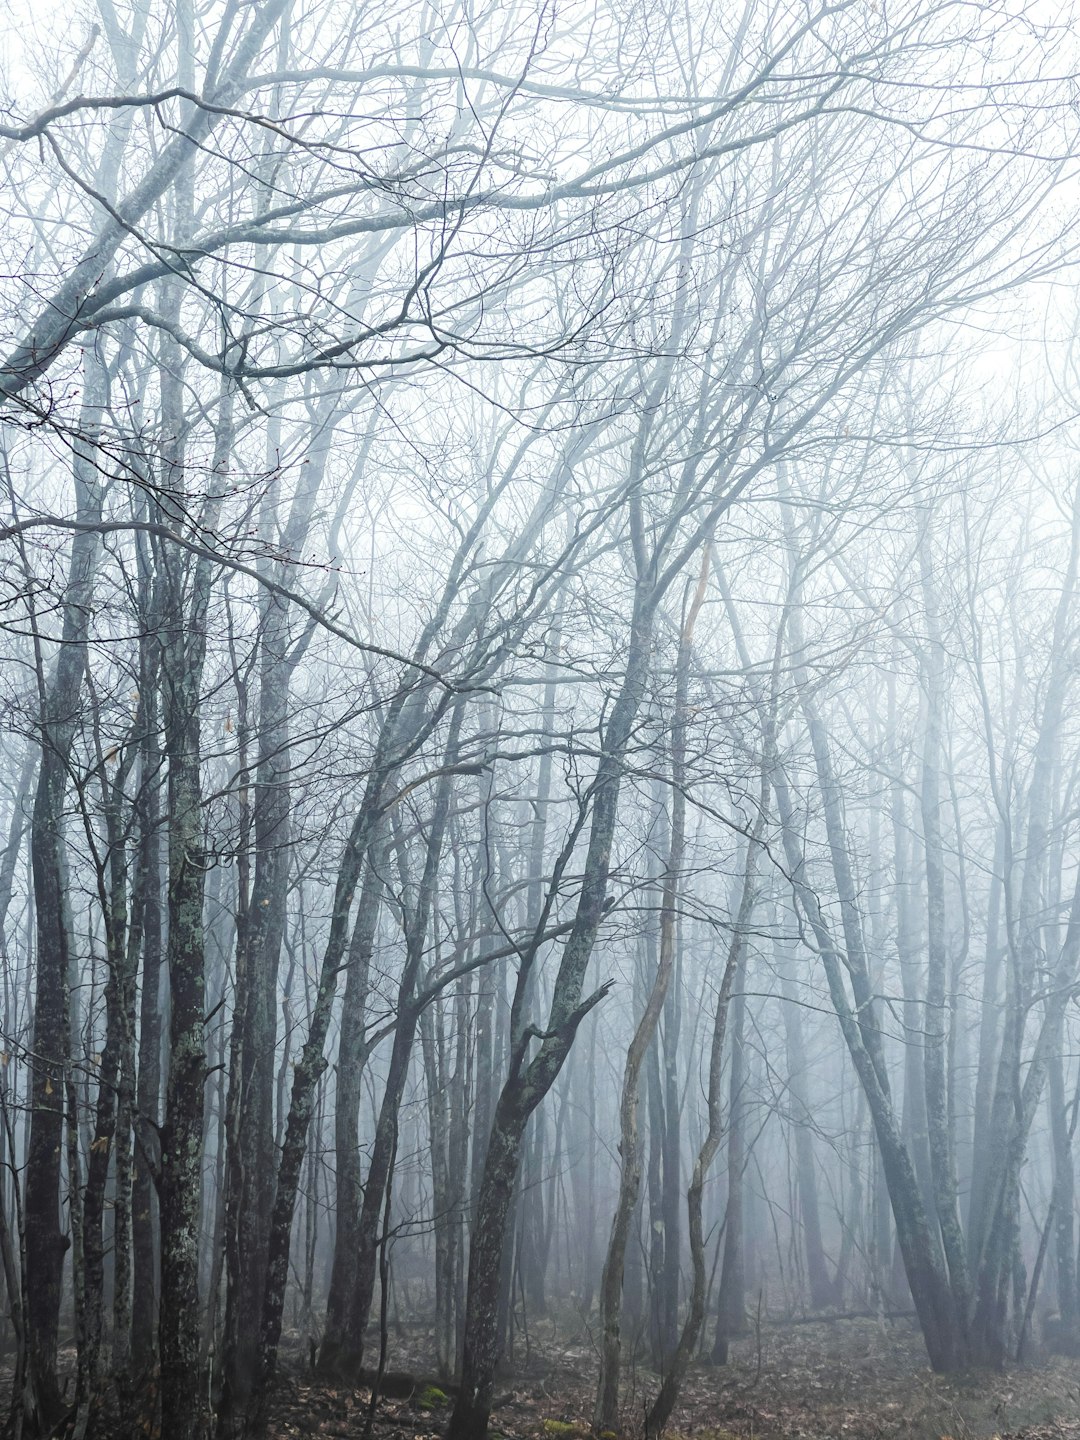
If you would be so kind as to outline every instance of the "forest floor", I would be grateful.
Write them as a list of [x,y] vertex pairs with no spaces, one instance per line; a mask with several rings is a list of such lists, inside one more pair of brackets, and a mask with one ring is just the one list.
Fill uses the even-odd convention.
[[[932,1373],[918,1332],[906,1321],[838,1320],[795,1324],[769,1324],[732,1344],[731,1362],[723,1368],[698,1366],[687,1376],[681,1400],[666,1434],[670,1440],[935,1440],[1080,1440],[1080,1362],[1055,1356],[1022,1369],[945,1378]],[[510,1372],[499,1382],[491,1429],[493,1440],[583,1440],[587,1434],[595,1381],[595,1353],[587,1334],[570,1343],[543,1324]],[[371,1392],[325,1385],[298,1369],[284,1373],[273,1411],[272,1440],[309,1436],[359,1440],[365,1429]],[[372,1440],[427,1440],[444,1432],[449,1402],[428,1384],[424,1338],[420,1335],[392,1344],[391,1366],[423,1377],[411,1398],[382,1398],[371,1427]],[[658,1389],[659,1376],[638,1366],[628,1371],[623,1431],[630,1437],[644,1437],[644,1408]]]

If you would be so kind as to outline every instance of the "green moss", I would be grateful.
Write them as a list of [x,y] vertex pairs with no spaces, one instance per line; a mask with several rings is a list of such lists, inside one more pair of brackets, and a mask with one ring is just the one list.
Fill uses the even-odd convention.
[[444,1391],[434,1385],[427,1385],[419,1393],[416,1398],[416,1403],[419,1408],[426,1410],[441,1408],[449,1403],[449,1398]]
[[553,1437],[557,1440],[573,1440],[573,1437],[583,1437],[589,1434],[588,1428],[580,1423],[572,1422],[565,1422],[553,1419],[544,1419],[543,1428],[546,1434]]

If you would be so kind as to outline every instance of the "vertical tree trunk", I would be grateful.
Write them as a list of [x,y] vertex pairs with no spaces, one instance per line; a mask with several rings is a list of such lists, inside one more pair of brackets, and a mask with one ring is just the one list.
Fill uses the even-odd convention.
[[1006,819],[1002,816],[995,827],[994,858],[987,903],[986,940],[980,1001],[978,1062],[974,1102],[973,1133],[974,1139],[971,1190],[967,1216],[967,1232],[969,1265],[977,1259],[976,1244],[985,1224],[984,1210],[987,1196],[988,1147],[983,1141],[990,1131],[992,1103],[1001,1029],[1001,979],[1005,950],[1000,931],[1000,920],[1004,888]]
[[[160,669],[156,640],[141,645],[140,692],[145,697],[147,721],[140,756],[138,808],[138,891],[142,951],[134,1161],[132,1183],[132,1283],[130,1360],[133,1377],[145,1376],[154,1360],[159,1289],[157,1230],[158,1197],[154,1173],[160,1162],[158,1122],[160,1115],[162,1063],[161,1050],[161,974],[163,959],[162,900],[159,769],[162,761],[158,732],[158,692]],[[155,635],[160,616],[152,595],[148,556],[140,545],[140,592],[147,633]]]
[[452,1160],[449,1150],[449,1097],[445,1039],[441,1031],[437,1033],[433,1009],[428,1006],[419,1018],[426,1087],[432,1179],[432,1225],[434,1245],[434,1302],[436,1363],[440,1378],[448,1378],[453,1364],[452,1279],[452,1259],[449,1240],[452,1215],[450,1196],[450,1175]]
[[[168,765],[168,927],[166,958],[170,998],[169,1049],[160,1180],[161,1263],[159,1346],[161,1365],[162,1440],[193,1440],[202,1424],[201,1343],[199,1265],[204,1115],[206,982],[203,908],[207,860],[203,838],[200,705],[212,568],[204,557],[192,567],[167,541],[160,552],[163,575],[161,676],[164,747]],[[186,492],[181,370],[174,350],[162,370],[163,414],[166,418],[167,494]],[[231,398],[223,387],[208,495],[220,495],[232,450]],[[218,501],[210,497],[202,527],[212,529]]]
[[358,1129],[363,1075],[367,1060],[365,1025],[370,966],[383,894],[382,868],[385,857],[380,852],[367,867],[346,962],[346,983],[340,1023],[334,1124],[336,1168],[336,1227],[324,1335],[318,1362],[320,1373],[334,1375],[354,1364],[356,1346],[347,1331],[352,1300],[358,1281],[360,1208],[363,1201]]
[[[903,997],[902,1015],[904,1032],[902,1130],[919,1180],[923,1203],[929,1214],[934,1212],[933,1182],[928,1129],[925,1066],[923,1062],[923,992],[920,941],[916,919],[917,881],[911,870],[908,815],[903,788],[897,783],[892,786],[891,816],[894,840],[894,885],[896,900],[897,945]],[[936,1249],[940,1246],[939,1232],[935,1228],[931,1242]]]
[[1080,1316],[1080,1291],[1078,1287],[1075,1216],[1075,1175],[1071,1128],[1075,1125],[1075,1113],[1070,1117],[1065,1092],[1064,1064],[1062,1055],[1064,1007],[1054,1021],[1050,1042],[1048,1100],[1053,1161],[1054,1253],[1056,1288],[1059,1312],[1063,1329],[1070,1340],[1075,1340]]
[[811,1129],[814,1114],[807,1082],[807,1063],[801,1009],[794,984],[792,959],[785,948],[777,946],[776,966],[781,982],[788,1077],[793,1104],[793,1121],[795,1129],[796,1179],[799,1204],[799,1229],[805,1252],[811,1307],[816,1310],[825,1309],[835,1301],[835,1290],[829,1275],[822,1237],[817,1172]]
[[923,662],[926,712],[923,745],[920,799],[925,861],[927,912],[927,983],[924,1025],[924,1067],[927,1121],[934,1203],[960,1322],[966,1327],[970,1303],[970,1283],[958,1201],[948,1066],[948,1045],[951,1015],[948,985],[950,967],[947,950],[945,868],[941,819],[941,780],[942,734],[945,679],[940,617],[930,550],[930,534],[925,530],[920,541],[919,560],[927,638]]
[[[250,890],[237,920],[237,985],[229,1070],[230,1077],[226,1216],[228,1267],[223,1361],[224,1377],[221,1422],[224,1434],[247,1409],[258,1372],[260,1336],[249,1318],[259,1310],[264,1292],[274,1187],[266,1180],[275,1170],[274,1089],[279,961],[285,932],[290,856],[290,686],[307,639],[293,637],[286,601],[278,592],[264,587],[260,595],[259,681],[257,747],[251,816],[255,863]],[[265,496],[260,529],[275,556],[260,563],[266,579],[278,587],[290,584],[306,542],[328,452],[326,409],[313,428],[318,438],[292,502],[287,523],[279,529],[276,519],[276,481]],[[268,443],[268,468],[276,466],[278,444]]]
[[662,1371],[669,1364],[678,1342],[682,1244],[682,1171],[681,1167],[682,1133],[678,1065],[682,1002],[677,953],[673,959],[673,974],[667,989],[660,1048],[660,1093],[663,1116],[660,1195],[663,1232],[663,1266],[652,1280],[658,1291],[657,1302],[659,1347],[657,1357]]
[[717,1306],[717,1321],[712,1353],[713,1364],[727,1365],[730,1336],[742,1333],[745,1326],[745,1293],[746,1287],[743,1214],[744,1210],[744,1173],[746,1161],[746,1115],[745,1092],[748,1077],[745,1050],[745,998],[746,952],[744,944],[738,953],[728,1022],[731,1030],[731,1049],[727,1141],[728,1194],[725,1213],[722,1266]]
[[[95,1389],[102,1378],[100,1368],[104,1320],[106,1235],[104,1228],[107,1187],[119,1122],[118,1101],[125,1078],[122,1071],[131,1053],[130,1033],[133,1021],[134,979],[128,931],[128,868],[124,785],[137,757],[134,747],[127,747],[114,777],[110,777],[98,735],[97,751],[108,857],[98,878],[99,896],[106,934],[106,979],[104,988],[106,1031],[98,1069],[98,1087],[93,1138],[89,1147],[83,1206],[84,1288],[84,1346],[80,1361],[77,1434],[84,1434]],[[129,1136],[125,1127],[124,1149]]]
[[[53,1425],[63,1409],[56,1368],[63,1265],[68,1243],[60,1218],[60,1180],[69,1017],[70,925],[62,823],[69,757],[81,714],[80,705],[99,538],[90,528],[73,536],[64,596],[61,644],[52,676],[41,676],[42,751],[31,824],[31,850],[37,942],[34,1017],[30,1074],[30,1132],[26,1163],[25,1219],[28,1281],[27,1318],[30,1373],[43,1421]],[[106,398],[103,364],[94,346],[87,348],[84,361],[84,400],[81,429],[85,438],[75,442],[73,474],[77,520],[91,527],[101,518],[102,489],[92,445]]]

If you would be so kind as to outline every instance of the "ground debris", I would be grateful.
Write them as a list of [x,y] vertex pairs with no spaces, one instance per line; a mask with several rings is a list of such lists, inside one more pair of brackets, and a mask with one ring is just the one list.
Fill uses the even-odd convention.
[[[918,1332],[910,1324],[848,1321],[767,1326],[734,1342],[727,1367],[699,1364],[689,1371],[667,1440],[1080,1440],[1080,1376],[1074,1363],[1058,1357],[1028,1368],[945,1377],[931,1372]],[[503,1375],[491,1426],[492,1440],[578,1440],[590,1433],[594,1381],[587,1347],[543,1342],[535,1337],[528,1356]],[[271,1410],[270,1440],[301,1435],[356,1439],[364,1433],[371,1391],[324,1384],[295,1372],[284,1374]],[[445,1431],[449,1408],[424,1408],[417,1395],[408,1400],[380,1400],[372,1427],[373,1440],[433,1440]],[[628,1356],[621,1440],[644,1440],[644,1416],[661,1378]],[[402,1363],[424,1366],[423,1339],[416,1337]]]

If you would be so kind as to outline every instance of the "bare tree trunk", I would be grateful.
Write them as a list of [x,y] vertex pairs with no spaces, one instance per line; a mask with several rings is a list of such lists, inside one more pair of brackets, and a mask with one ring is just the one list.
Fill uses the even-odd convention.
[[[163,954],[159,769],[162,761],[158,735],[158,695],[160,664],[156,640],[142,643],[140,691],[146,700],[146,727],[141,747],[138,809],[139,831],[137,884],[142,943],[141,985],[132,1204],[131,1370],[134,1377],[145,1376],[154,1358],[159,1289],[157,1216],[158,1200],[155,1172],[160,1162],[157,1125],[160,1117],[162,1064],[161,977]],[[140,588],[146,631],[155,636],[160,617],[152,592],[148,557],[140,544]]]
[[1075,1341],[1080,1316],[1080,1291],[1078,1287],[1075,1216],[1075,1174],[1072,1142],[1075,1119],[1075,1100],[1071,1117],[1065,1094],[1063,1055],[1064,1006],[1053,1023],[1053,1032],[1048,1044],[1050,1050],[1048,1098],[1053,1159],[1054,1253],[1056,1288],[1061,1323],[1067,1337]]
[[[84,1351],[80,1361],[81,1411],[76,1420],[76,1434],[84,1434],[94,1393],[99,1383],[104,1316],[106,1239],[104,1226],[107,1186],[119,1121],[118,1106],[125,1057],[130,1057],[134,999],[134,978],[128,931],[128,868],[124,787],[137,755],[134,747],[127,747],[114,778],[110,778],[98,734],[97,755],[103,793],[102,804],[109,855],[98,876],[101,908],[106,932],[105,1039],[100,1058],[94,1136],[89,1148],[83,1207],[84,1284]],[[129,1138],[125,1127],[124,1149]]]
[[[1070,632],[1080,556],[1080,494],[1073,495],[1072,532],[1067,570],[1055,610],[1050,665],[1036,742],[1027,803],[1027,831],[1023,871],[1015,918],[1009,934],[1006,1008],[987,1139],[986,1198],[979,1207],[980,1229],[973,1237],[974,1269],[973,1329],[977,1356],[985,1363],[1002,1365],[1016,1348],[1009,1321],[1013,1277],[1019,1252],[1020,1176],[1030,1127],[1045,1083],[1049,1020],[1045,1016],[1031,1058],[1024,1073],[1025,1035],[1033,1004],[1038,958],[1042,948],[1042,908],[1049,840],[1051,787],[1060,744],[1061,726],[1071,675],[1067,637]],[[1068,931],[1057,966],[1058,985],[1064,984],[1073,967],[1072,948],[1078,896],[1074,895]],[[1011,1306],[1017,1324],[1020,1319],[1015,1303]]]
[[[960,1369],[966,1361],[966,1348],[959,1333],[954,1300],[935,1247],[915,1172],[893,1110],[879,1024],[852,913],[846,916],[846,925],[852,940],[846,951],[846,972],[851,976],[855,1004],[849,1000],[844,977],[845,967],[813,891],[806,882],[792,803],[785,781],[777,774],[772,781],[783,831],[785,853],[796,897],[809,924],[825,971],[831,998],[861,1085],[867,1097],[875,1127],[905,1270],[933,1368],[943,1371]],[[835,800],[826,799],[827,815],[832,811],[832,844],[840,844]],[[831,772],[823,752],[823,789],[831,796]],[[845,884],[840,890],[847,906],[852,905],[852,893]]]
[[357,1348],[348,1328],[352,1299],[358,1283],[360,1209],[363,1202],[358,1130],[363,1075],[368,1055],[365,1034],[366,1008],[370,967],[384,887],[382,868],[385,857],[380,853],[373,858],[366,871],[348,953],[345,990],[340,1023],[335,1104],[336,1228],[324,1334],[318,1362],[321,1374],[337,1374],[342,1365],[351,1366]]
[[[207,863],[203,839],[200,703],[212,569],[209,560],[200,558],[191,574],[180,552],[166,542],[161,551],[163,574],[161,681],[165,752],[168,762],[168,931],[166,954],[170,999],[169,1052],[160,1179],[161,1261],[159,1340],[161,1363],[162,1440],[193,1440],[202,1426],[202,1410],[199,1248],[203,1147],[204,1090],[207,1068],[204,1029],[206,1002],[204,892]],[[174,353],[173,364],[162,369],[169,474],[168,491],[184,492],[182,378]],[[219,495],[232,451],[231,400],[223,390],[208,496]],[[211,530],[218,500],[210,498],[202,526]]]
[[748,1077],[745,1052],[746,978],[746,948],[744,944],[738,953],[728,1022],[731,1030],[727,1149],[728,1192],[724,1226],[722,1267],[717,1305],[717,1321],[712,1353],[713,1364],[727,1365],[730,1336],[741,1334],[745,1326],[745,1293],[746,1287],[743,1214],[744,1208],[744,1173],[746,1162],[746,1115],[745,1092]]
[[354,1353],[344,1357],[346,1362],[362,1360],[363,1341],[377,1282],[379,1251],[379,1229],[397,1148],[399,1112],[420,1015],[417,994],[425,942],[432,920],[452,789],[451,767],[456,764],[464,706],[456,705],[449,727],[444,763],[446,769],[438,783],[426,846],[425,866],[413,903],[406,903],[406,956],[398,992],[393,1047],[362,1199],[359,1222],[357,1284],[350,1298],[346,1334]]
[[971,1189],[967,1217],[967,1234],[970,1264],[975,1258],[974,1244],[984,1225],[983,1210],[987,1194],[988,1147],[982,1141],[989,1131],[1001,1025],[1001,978],[1005,951],[1000,930],[1000,918],[1004,888],[1005,842],[1006,818],[1000,817],[996,826],[993,867],[989,880],[986,927],[986,945],[980,1003],[978,1060],[974,1105],[973,1132],[974,1138]]
[[[915,915],[916,911],[917,882],[911,871],[908,815],[903,788],[894,782],[891,797],[891,816],[894,840],[894,885],[896,900],[897,945],[903,997],[903,1023],[904,1033],[902,1130],[919,1182],[924,1206],[929,1214],[934,1212],[933,1182],[928,1129],[925,1066],[922,1059],[923,1010],[921,946]],[[935,1230],[931,1242],[936,1249],[940,1244],[939,1232]]]
[[659,957],[652,986],[628,1049],[620,1101],[620,1184],[600,1289],[601,1355],[593,1425],[597,1431],[618,1430],[618,1405],[621,1351],[621,1316],[624,1273],[631,1223],[637,1206],[641,1177],[641,1149],[638,1130],[640,1074],[646,1055],[654,1043],[676,963],[678,895],[685,850],[686,716],[690,661],[694,626],[703,601],[708,571],[708,552],[704,551],[698,580],[683,622],[676,664],[676,681],[670,743],[671,757],[671,800],[670,841],[661,894]]
[[[258,736],[251,815],[255,860],[251,889],[237,918],[236,999],[230,1055],[229,1152],[226,1211],[229,1260],[223,1354],[224,1386],[220,1418],[224,1434],[247,1411],[259,1364],[259,1330],[249,1322],[263,1301],[274,1190],[267,1180],[276,1167],[273,1058],[276,1050],[278,969],[285,928],[290,858],[290,686],[310,633],[293,636],[286,602],[279,592],[263,587],[260,597]],[[330,422],[325,411],[315,424],[316,442],[291,505],[287,523],[280,528],[276,521],[276,478],[264,501],[260,528],[275,557],[261,562],[266,578],[279,587],[291,583],[306,541],[326,462],[328,439],[320,430]],[[278,447],[271,432],[267,465],[275,467]]]
[[[678,1064],[682,1004],[678,952],[673,955],[671,980],[667,988],[660,1048],[660,1096],[663,1114],[660,1193],[663,1234],[663,1263],[659,1274],[652,1276],[657,1289],[658,1337],[659,1343],[657,1358],[663,1370],[670,1363],[678,1343],[682,1244],[682,1172],[681,1165],[682,1135]],[[661,915],[661,947],[664,927]]]
[[487,1433],[499,1347],[497,1313],[500,1276],[524,1130],[530,1114],[549,1091],[567,1057],[582,1019],[607,992],[607,985],[583,1000],[584,979],[606,904],[622,766],[644,692],[652,643],[655,600],[638,586],[624,680],[603,735],[600,762],[591,791],[592,817],[587,853],[574,924],[563,951],[548,1018],[537,1055],[527,1061],[529,1043],[536,1033],[525,1021],[520,1003],[536,948],[521,961],[512,1021],[510,1071],[498,1099],[488,1144],[471,1242],[462,1381],[450,1424],[450,1440],[475,1440]]
[[687,1196],[688,1226],[692,1272],[692,1280],[687,1316],[667,1373],[646,1417],[646,1433],[659,1436],[671,1417],[683,1381],[696,1350],[705,1315],[706,1285],[705,1243],[702,1212],[702,1193],[723,1136],[722,1093],[723,1054],[732,989],[743,962],[747,933],[756,900],[757,869],[765,820],[772,741],[766,734],[762,766],[762,783],[756,824],[747,842],[741,894],[714,1014],[709,1060],[707,1097],[708,1117],[706,1132],[696,1157]]
[[796,1157],[796,1179],[799,1203],[799,1229],[805,1251],[811,1306],[816,1310],[825,1309],[835,1301],[835,1288],[829,1275],[822,1237],[816,1164],[811,1129],[814,1114],[807,1084],[807,1063],[801,1011],[793,983],[793,968],[790,955],[778,945],[776,963],[784,999],[782,1008],[785,1033],[788,1080],[793,1102]]
[[970,1304],[970,1281],[958,1202],[949,1082],[948,1043],[950,1026],[949,963],[947,949],[945,868],[941,820],[941,759],[945,677],[940,618],[927,528],[920,539],[919,558],[927,640],[923,663],[926,710],[920,794],[926,877],[928,962],[924,1034],[924,1066],[927,1120],[934,1203],[960,1322],[966,1326]]
[[[62,1409],[56,1366],[63,1265],[69,1242],[61,1223],[59,1200],[69,1022],[70,923],[62,824],[69,758],[81,712],[80,705],[99,540],[91,528],[74,535],[64,595],[62,636],[54,674],[47,680],[41,675],[42,752],[32,818],[31,845],[37,937],[34,1020],[30,1082],[30,1135],[26,1166],[25,1217],[28,1279],[27,1328],[33,1389],[45,1424],[54,1424]],[[92,441],[106,398],[103,365],[95,347],[85,353],[82,428],[86,438],[75,441],[73,473],[77,519],[92,527],[101,517],[102,489]]]

